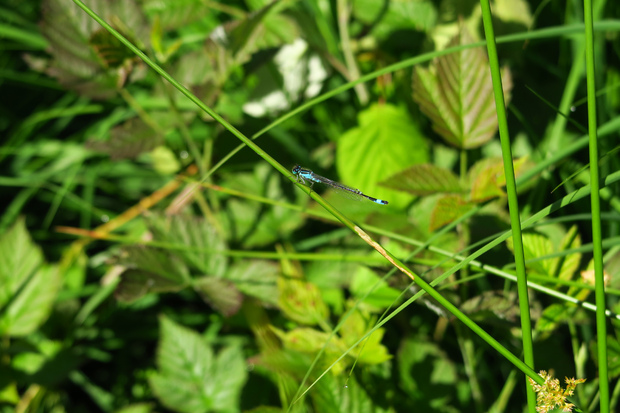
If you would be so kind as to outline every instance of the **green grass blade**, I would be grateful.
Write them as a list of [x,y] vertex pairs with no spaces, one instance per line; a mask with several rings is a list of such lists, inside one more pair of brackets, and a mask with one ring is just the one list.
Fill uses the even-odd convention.
[[[524,253],[516,183],[510,138],[508,128],[502,80],[496,46],[490,5],[488,0],[481,0],[482,14],[492,79],[495,99],[506,182],[506,190],[508,200],[515,260],[522,332],[522,338],[524,361],[530,368],[534,369],[534,355],[530,314],[530,308],[525,267],[525,257]],[[536,405],[536,396],[532,388],[528,385],[526,377],[526,386],[529,411],[534,413]]]
[[595,277],[595,300],[597,307],[596,315],[597,337],[597,345],[599,376],[600,412],[609,413],[609,383],[607,349],[607,333],[605,311],[606,306],[603,265],[602,240],[602,235],[600,211],[599,174],[599,157],[597,129],[596,84],[595,80],[594,51],[593,5],[591,0],[584,0],[585,41],[588,107],[590,171],[592,226],[593,250]]

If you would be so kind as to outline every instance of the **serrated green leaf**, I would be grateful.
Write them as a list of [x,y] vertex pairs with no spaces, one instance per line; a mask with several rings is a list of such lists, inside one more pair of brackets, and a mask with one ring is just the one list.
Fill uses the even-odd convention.
[[388,412],[375,405],[363,386],[355,380],[355,375],[349,376],[347,381],[341,376],[337,377],[333,375],[327,374],[320,379],[314,386],[310,396],[317,411],[324,413],[338,413],[345,412],[368,413],[381,413]]
[[[431,119],[435,131],[449,143],[458,148],[465,149],[478,147],[491,140],[497,130],[497,120],[491,79],[486,56],[480,47],[461,51],[435,59],[428,69],[418,66],[414,67],[413,86],[413,98],[420,106],[421,111]],[[473,41],[466,28],[462,25],[460,34],[451,39],[449,47],[468,44]],[[502,76],[505,99],[508,105],[512,84],[509,69],[503,69]]]
[[[562,280],[571,280],[576,272],[578,270],[582,255],[581,253],[574,253],[563,257],[556,257],[553,261],[552,267],[550,269],[552,275],[557,277]],[[581,245],[581,238],[576,225],[573,225],[567,232],[562,239],[557,251],[562,251],[579,248]]]
[[372,8],[379,6],[381,20],[369,22],[372,26],[372,35],[379,40],[384,40],[390,36],[401,35],[400,31],[415,31],[428,33],[435,25],[437,21],[437,10],[435,4],[429,0],[405,1],[393,1],[387,2],[387,7],[381,2],[372,1],[361,2],[358,0],[353,3],[358,6],[352,10],[357,14],[361,14],[368,19],[367,13],[362,9],[365,9],[367,4]]
[[336,164],[342,183],[359,189],[363,192],[374,197],[387,200],[392,204],[405,204],[411,201],[411,197],[382,187],[377,183],[412,165],[427,162],[429,157],[428,145],[424,137],[403,109],[387,104],[380,105],[376,104],[359,114],[359,126],[347,131],[338,141]]
[[[526,267],[531,269],[542,275],[552,276],[553,259],[540,260],[532,262],[527,262],[530,260],[546,256],[554,252],[553,244],[546,236],[541,234],[530,232],[522,234],[523,246],[526,263]],[[512,238],[508,238],[506,241],[508,248],[512,251],[514,251],[514,246]]]
[[217,411],[239,411],[240,398],[242,388],[247,379],[247,368],[242,349],[239,345],[232,344],[224,348],[216,355],[214,366],[214,379],[213,383],[214,387],[213,408]]
[[177,257],[161,249],[137,245],[127,246],[122,248],[116,263],[131,269],[141,270],[148,273],[156,274],[167,280],[172,284],[181,285],[185,284],[190,279],[188,270],[184,263]]
[[59,289],[62,284],[62,279],[57,266],[43,265],[36,272],[11,300],[0,316],[0,335],[7,336],[24,336],[34,332],[49,317]]
[[8,231],[0,237],[0,308],[3,308],[14,295],[28,280],[37,269],[43,262],[43,255],[40,248],[34,244],[26,228],[24,218],[19,218]]
[[[386,347],[380,343],[385,333],[385,329],[379,328],[368,337],[364,343],[354,348],[350,354],[353,357],[357,358],[359,363],[368,364],[379,364],[392,358]],[[356,309],[344,322],[339,333],[343,341],[347,347],[353,345],[375,325],[376,321],[376,317],[372,316],[367,312]]]
[[610,275],[611,281],[609,286],[612,288],[620,288],[620,251],[616,251],[612,256],[608,258],[604,264],[604,271]]
[[182,290],[186,284],[180,281],[175,281],[157,274],[142,270],[134,269],[130,269],[123,272],[120,276],[121,280],[117,286],[114,293],[116,299],[122,302],[130,303],[135,301],[149,293],[155,293],[174,292]]
[[194,287],[203,299],[207,303],[227,317],[235,314],[241,306],[243,298],[241,293],[231,281],[216,277],[202,277],[194,282]]
[[[135,56],[128,48],[109,32],[102,27],[91,34],[89,41],[90,46],[94,49],[103,65],[104,68],[112,68],[116,69],[122,66],[126,59],[131,59]],[[133,39],[129,39],[133,44]]]
[[574,312],[574,308],[570,309],[563,304],[552,304],[544,309],[536,324],[536,331],[540,333],[549,333],[557,329],[560,323],[562,323],[572,318],[570,313]]
[[[112,54],[117,58],[126,58],[121,62],[115,62],[113,67],[107,67],[106,60],[107,52],[113,49],[119,51],[112,43],[102,41],[102,37],[109,38],[104,34],[99,36],[95,33],[101,33],[101,27],[91,18],[72,2],[66,2],[59,0],[46,0],[43,4],[43,19],[40,30],[49,42],[49,52],[53,56],[46,74],[55,78],[64,86],[91,98],[104,99],[115,95],[119,86],[125,83],[136,64],[141,64],[137,57],[121,52]],[[89,7],[106,20],[118,23],[116,28],[132,39],[148,39],[148,28],[138,4],[131,0],[113,2],[102,0],[89,1]],[[92,38],[95,42],[91,44],[88,40]]]
[[157,365],[160,372],[165,375],[176,376],[179,381],[188,383],[193,382],[197,384],[195,389],[199,389],[203,386],[198,384],[208,377],[207,374],[211,372],[213,364],[213,350],[207,345],[202,337],[194,331],[180,325],[167,317],[163,316],[160,319],[160,340],[157,352]]
[[[370,289],[374,287],[373,292],[365,298],[364,303],[381,309],[387,308],[391,305],[397,304],[396,300],[401,296],[399,291],[388,286],[387,282],[383,281],[371,270],[364,266],[358,265],[354,272],[350,287],[351,293],[358,298],[365,296]],[[379,283],[378,287],[374,286]]]
[[620,376],[620,343],[617,338],[611,335],[607,335],[607,367],[608,365],[610,379],[614,379]]
[[160,20],[161,27],[167,30],[174,30],[185,27],[196,21],[207,19],[212,15],[211,20],[214,20],[213,11],[208,4],[200,0],[148,0],[144,2],[144,11],[152,17],[157,16]]
[[281,13],[271,13],[265,17],[263,22],[264,26],[264,30],[259,37],[256,46],[261,49],[280,47],[285,44],[290,44],[292,43],[301,37],[301,31],[296,21],[285,14]]
[[236,54],[243,48],[248,47],[249,42],[256,41],[253,35],[259,26],[274,8],[277,2],[271,2],[264,7],[249,14],[242,20],[235,21],[234,23],[225,25],[228,32],[225,41],[225,47],[231,50]]
[[473,208],[474,208],[474,204],[467,202],[461,195],[448,195],[438,198],[436,203],[432,211],[429,229],[429,231],[433,231],[447,224],[452,222],[462,216]]
[[158,373],[150,377],[149,381],[154,392],[163,404],[173,410],[182,412],[239,411],[239,399],[238,395],[247,376],[244,360],[240,349],[236,346],[226,347],[216,356],[200,335],[193,331],[179,325],[165,317],[161,317],[161,337],[157,353]]
[[[475,163],[470,169],[468,173],[468,179],[470,183],[470,201],[475,202],[482,202],[497,197],[502,197],[506,195],[502,188],[506,185],[505,172],[502,158],[492,157],[483,159]],[[528,168],[528,159],[525,157],[513,160],[513,167],[516,178],[524,173]]]
[[157,373],[149,376],[149,383],[153,392],[163,405],[174,411],[185,413],[199,413],[211,411],[213,402],[205,395],[200,393],[200,389],[196,386],[194,390],[194,386],[178,380],[176,377]]
[[43,264],[43,256],[39,247],[33,243],[26,228],[24,219],[20,218],[0,239],[0,335],[13,336],[24,336],[34,331],[47,319],[50,314],[59,289],[62,283],[62,278],[57,267]]
[[187,215],[175,215],[170,217],[154,219],[150,221],[151,226],[157,240],[170,243],[189,246],[187,249],[178,250],[177,254],[186,260],[186,264],[205,275],[221,277],[225,272],[227,265],[226,257],[220,253],[226,250],[226,245],[223,238],[212,224],[203,218]]
[[463,189],[460,184],[458,177],[449,170],[430,164],[422,164],[418,165],[414,165],[396,174],[381,182],[383,186],[404,191],[421,196],[439,193],[462,193]]
[[469,179],[471,183],[470,198],[471,202],[482,202],[497,197],[503,197],[505,194],[498,182],[503,171],[503,164],[501,159],[495,158],[486,158],[475,163],[469,171]]
[[225,275],[226,279],[231,281],[244,294],[258,298],[262,301],[276,306],[278,294],[277,281],[280,271],[278,266],[270,262],[258,260],[244,260],[232,265]]
[[[296,328],[290,331],[285,332],[272,326],[272,331],[279,337],[285,347],[289,349],[304,353],[316,354],[323,348],[330,335],[329,333],[323,332],[310,328]],[[332,337],[327,345],[326,354],[341,354],[347,349],[338,337]]]

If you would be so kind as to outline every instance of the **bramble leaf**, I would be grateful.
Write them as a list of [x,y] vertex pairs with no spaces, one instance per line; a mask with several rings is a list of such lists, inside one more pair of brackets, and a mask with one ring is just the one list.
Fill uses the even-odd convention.
[[[431,119],[435,131],[449,143],[458,148],[467,149],[478,147],[492,139],[498,129],[493,91],[488,61],[482,48],[470,48],[435,59],[429,68],[415,67],[413,78],[413,98],[420,106],[421,111]],[[471,37],[463,25],[460,34],[452,39],[448,47],[452,47],[472,43]],[[510,71],[506,68],[501,71],[506,105],[509,101],[512,84]]]
[[[139,78],[143,73],[134,69],[144,67],[140,60],[115,38],[82,10],[72,2],[57,0],[46,0],[43,4],[43,19],[40,30],[49,42],[48,52],[53,56],[46,71],[48,75],[54,77],[64,86],[86,96],[97,99],[105,99],[115,95],[116,89],[127,82],[132,74]],[[148,28],[139,6],[133,0],[114,1],[94,0],[89,2],[89,7],[105,20],[114,23],[115,29],[133,42],[133,39],[148,39]]]
[[62,278],[57,266],[44,264],[40,248],[34,244],[26,228],[24,219],[20,218],[0,239],[0,309],[0,336],[24,336],[36,330],[47,319],[51,312],[59,289],[62,284]]
[[453,174],[450,170],[430,164],[414,165],[396,174],[381,182],[383,186],[404,191],[421,196],[439,193],[462,193],[463,189],[460,184],[457,176]]

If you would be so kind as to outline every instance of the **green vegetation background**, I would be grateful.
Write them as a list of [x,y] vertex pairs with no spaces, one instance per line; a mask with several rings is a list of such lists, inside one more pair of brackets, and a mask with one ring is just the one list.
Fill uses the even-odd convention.
[[[545,369],[557,378],[587,378],[570,400],[582,411],[615,410],[620,372],[618,213],[619,5],[609,1],[594,2],[594,47],[585,40],[583,6],[580,2],[500,0],[491,3],[516,177],[530,309],[519,309],[512,228],[504,172],[490,67],[500,68],[487,58],[480,3],[465,1],[269,1],[225,2],[188,0],[86,1],[86,7],[110,26],[104,28],[74,2],[66,0],[10,1],[0,5],[0,192],[0,408],[4,412],[274,412],[529,411],[524,377]],[[598,105],[602,235],[592,234],[590,202],[585,50],[593,51]],[[296,163],[390,203],[386,206],[354,201],[316,185],[309,189],[296,182],[290,171]],[[602,243],[608,313],[606,337],[596,336],[592,250]],[[523,336],[532,336],[535,368],[518,364],[524,350]],[[607,343],[607,379],[600,381],[597,343]],[[601,381],[612,386],[611,405],[599,404]],[[111,33],[116,31],[148,56],[148,63]],[[523,318],[532,318],[532,330],[521,325]]]

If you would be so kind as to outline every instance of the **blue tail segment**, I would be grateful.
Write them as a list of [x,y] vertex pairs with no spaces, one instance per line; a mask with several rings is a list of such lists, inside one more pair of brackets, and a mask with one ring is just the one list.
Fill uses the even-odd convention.
[[298,165],[293,168],[292,173],[297,179],[297,181],[305,185],[309,182],[311,187],[315,183],[321,183],[329,186],[336,190],[343,191],[359,199],[366,199],[371,201],[380,205],[387,205],[388,201],[375,198],[367,195],[358,190],[321,176],[308,169],[303,168]]

